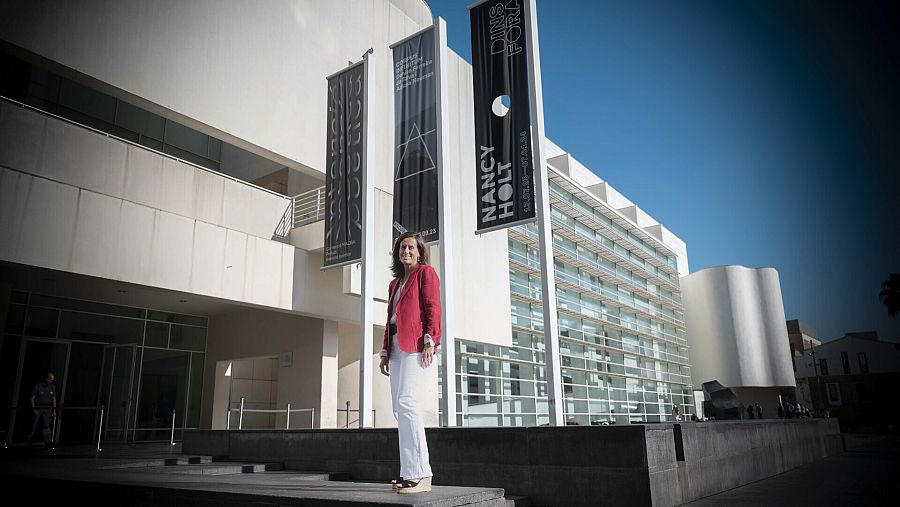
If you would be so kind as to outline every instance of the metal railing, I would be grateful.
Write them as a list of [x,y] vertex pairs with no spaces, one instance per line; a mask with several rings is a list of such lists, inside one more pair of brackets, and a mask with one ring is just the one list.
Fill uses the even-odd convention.
[[[345,428],[350,428],[350,413],[353,412],[359,413],[359,409],[350,409],[350,401],[345,401],[345,409],[337,409],[338,414],[344,412],[346,417],[345,418]],[[373,427],[375,426],[376,414],[376,410],[372,408],[372,421]],[[357,427],[359,424],[359,418],[357,418]]]
[[231,418],[232,412],[238,412],[238,430],[243,430],[243,421],[245,413],[273,413],[277,414],[284,413],[286,416],[285,430],[290,429],[290,413],[301,412],[310,412],[311,416],[310,423],[310,428],[315,427],[315,408],[310,408],[292,409],[290,403],[286,404],[286,409],[253,409],[245,408],[245,398],[241,397],[240,408],[230,408],[227,410],[226,425],[226,430],[230,430]]
[[292,228],[299,227],[325,219],[325,185],[302,193],[292,197],[291,213],[292,219]]

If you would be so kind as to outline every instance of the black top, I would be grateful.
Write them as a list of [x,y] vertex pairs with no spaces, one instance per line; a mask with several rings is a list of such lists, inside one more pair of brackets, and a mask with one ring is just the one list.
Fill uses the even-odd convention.
[[34,402],[36,406],[51,406],[55,398],[55,385],[45,382],[38,382],[33,388],[31,392],[32,397],[34,397]]

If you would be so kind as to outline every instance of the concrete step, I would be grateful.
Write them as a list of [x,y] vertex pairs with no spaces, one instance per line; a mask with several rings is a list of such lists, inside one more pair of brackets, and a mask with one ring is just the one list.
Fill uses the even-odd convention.
[[105,469],[149,468],[150,467],[186,465],[205,464],[226,460],[223,458],[219,458],[211,456],[175,456],[163,458],[153,458],[137,460],[121,460],[114,463],[100,468]]
[[[124,462],[98,467],[107,470],[139,470],[143,471],[150,470],[161,473],[175,473],[209,475],[222,475],[248,473],[256,473],[278,471],[284,470],[284,465],[280,463],[246,463],[218,462],[214,464],[215,460],[209,456],[188,456],[186,457],[175,457]],[[328,474],[322,476],[324,480],[328,480]]]

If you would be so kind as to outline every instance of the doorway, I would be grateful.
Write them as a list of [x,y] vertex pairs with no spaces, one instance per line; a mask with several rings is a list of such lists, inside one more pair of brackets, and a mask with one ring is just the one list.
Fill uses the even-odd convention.
[[[55,377],[57,404],[62,403],[67,375],[67,368],[70,349],[68,342],[52,339],[25,338],[21,350],[19,360],[19,372],[15,389],[16,396],[10,416],[9,427],[13,429],[7,433],[7,443],[25,443],[28,436],[32,429],[33,419],[33,413],[30,400],[32,390],[36,384],[43,381],[46,377],[48,372],[53,372]],[[54,443],[58,443],[59,429],[59,416],[50,423]]]

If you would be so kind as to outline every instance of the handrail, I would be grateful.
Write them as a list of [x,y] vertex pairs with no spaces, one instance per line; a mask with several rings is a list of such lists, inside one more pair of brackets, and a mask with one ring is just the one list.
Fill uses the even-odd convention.
[[315,428],[315,408],[308,408],[292,409],[290,403],[286,404],[286,409],[254,409],[244,408],[246,398],[242,397],[240,401],[240,408],[227,408],[226,430],[230,430],[230,420],[231,412],[235,411],[239,412],[239,421],[238,430],[242,430],[243,413],[273,413],[277,414],[286,413],[286,421],[285,430],[290,429],[290,414],[296,412],[311,412],[311,428]]
[[325,219],[325,185],[309,190],[292,197],[291,217],[292,215],[292,228],[299,227]]
[[234,177],[160,151],[111,134],[90,126],[82,124],[70,119],[18,101],[2,95],[0,95],[1,100],[17,105],[25,109],[32,110],[39,113],[94,132],[119,141],[154,153],[162,156],[191,166],[233,181],[287,200],[291,198],[284,195],[254,184]]
[[[346,412],[345,424],[345,428],[349,428],[350,420],[350,412],[355,412],[359,413],[359,409],[350,409],[350,401],[346,401],[345,404],[346,408],[342,410],[343,409],[337,409],[338,413],[342,412]],[[372,408],[373,424],[373,428],[375,424],[376,409]],[[358,426],[360,423],[359,418],[357,422]]]

